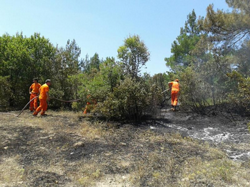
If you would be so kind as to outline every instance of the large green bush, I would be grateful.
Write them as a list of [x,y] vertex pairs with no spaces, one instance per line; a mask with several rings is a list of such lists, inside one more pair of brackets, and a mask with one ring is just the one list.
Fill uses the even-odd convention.
[[128,77],[124,79],[126,80],[121,81],[120,85],[114,88],[114,91],[109,93],[108,94],[104,102],[98,104],[98,109],[102,114],[108,118],[125,119],[131,119],[129,120],[139,119],[142,117],[143,113],[149,105],[150,104],[149,99],[149,94],[146,90],[146,85],[142,82],[135,81],[135,80],[129,77]]

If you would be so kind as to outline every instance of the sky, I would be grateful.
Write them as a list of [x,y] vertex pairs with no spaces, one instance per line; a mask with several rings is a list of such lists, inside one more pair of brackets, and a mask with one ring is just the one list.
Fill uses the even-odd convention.
[[118,62],[117,53],[117,49],[124,44],[124,40],[130,36],[139,35],[141,40],[145,43],[150,53],[150,60],[146,63],[145,67],[142,71],[153,75],[159,73],[165,73],[170,70],[165,64],[164,58],[172,56],[171,45],[180,33],[180,28],[184,26],[188,15],[194,10],[197,16],[206,16],[206,9],[209,4],[213,4],[215,10],[219,9],[225,11],[229,9],[225,0],[39,0],[0,0],[1,7],[0,14],[0,36],[7,33],[12,36],[22,32],[24,36],[29,37],[35,33],[39,33],[50,41],[54,46],[65,47],[68,40],[75,40],[77,44],[81,49],[81,58],[85,58],[86,54],[91,57],[98,52],[99,58],[104,60],[108,57],[114,57]]

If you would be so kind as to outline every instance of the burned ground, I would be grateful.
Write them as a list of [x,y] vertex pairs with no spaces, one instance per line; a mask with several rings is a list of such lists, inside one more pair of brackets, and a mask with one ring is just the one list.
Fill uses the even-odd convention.
[[[245,186],[250,185],[249,170],[250,161],[246,155],[243,159],[232,159],[226,150],[234,150],[245,152],[250,152],[249,139],[247,132],[246,119],[242,119],[236,122],[232,122],[221,116],[206,117],[179,112],[174,113],[164,109],[155,119],[146,120],[138,124],[101,121],[92,116],[84,117],[81,113],[48,111],[48,117],[33,117],[27,110],[17,118],[18,112],[0,112],[0,159],[1,167],[0,186],[127,186]],[[228,140],[222,137],[221,142],[205,139],[202,130],[206,128],[216,128],[220,127],[223,131],[233,133],[235,129],[239,129],[238,134],[242,133],[245,138],[232,139],[227,133]]]

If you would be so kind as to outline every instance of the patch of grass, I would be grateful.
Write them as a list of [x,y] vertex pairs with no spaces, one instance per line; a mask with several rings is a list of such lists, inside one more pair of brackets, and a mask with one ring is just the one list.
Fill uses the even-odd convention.
[[202,159],[196,158],[192,158],[194,159],[188,159],[185,163],[186,167],[184,169],[182,181],[180,183],[181,185],[186,186],[204,184],[209,185],[220,186],[236,184],[239,186],[243,186],[247,185],[246,180],[244,180],[244,175],[240,174],[241,169],[239,165],[230,160],[226,159],[218,159],[210,161],[203,161]]
[[[24,169],[18,162],[21,156],[17,155],[13,157],[9,157],[7,158],[1,159],[0,170],[1,175],[0,176],[0,186],[5,185],[10,185],[8,184],[16,185],[21,184],[24,176]],[[2,184],[1,182],[2,180]]]
[[94,126],[89,124],[91,122],[84,122],[86,123],[81,123],[80,126],[80,134],[84,137],[89,140],[92,140],[97,139],[103,137],[101,136],[105,133],[101,128],[101,124],[99,127],[98,125]]
[[95,184],[95,181],[98,181],[101,177],[102,174],[100,170],[99,169],[95,169],[97,170],[91,172],[89,171],[85,173],[82,173],[82,177],[77,180],[78,181],[80,185],[85,186],[90,186]]
[[77,166],[66,173],[67,176],[73,180],[74,180],[77,185],[82,186],[92,186],[103,177],[102,165],[99,165],[93,162],[85,163],[81,161],[79,161]]

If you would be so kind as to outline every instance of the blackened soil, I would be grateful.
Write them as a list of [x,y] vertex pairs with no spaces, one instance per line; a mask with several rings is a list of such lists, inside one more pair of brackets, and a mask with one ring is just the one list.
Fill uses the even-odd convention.
[[[227,157],[237,162],[241,162],[248,168],[249,164],[250,146],[250,138],[247,123],[249,123],[249,119],[238,116],[234,116],[234,121],[230,116],[226,114],[214,116],[201,116],[181,111],[173,112],[167,108],[159,109],[156,115],[151,118],[135,124],[129,123],[103,122],[91,117],[84,117],[80,114],[74,115],[67,113],[48,111],[48,116],[44,117],[33,117],[27,110],[17,118],[18,112],[12,112],[0,113],[0,154],[1,172],[5,174],[0,176],[0,186],[93,186],[135,186],[152,186],[153,184],[159,186],[178,186],[179,179],[185,166],[185,162],[190,158],[199,157],[205,160],[215,159],[208,154],[206,149],[184,145],[181,141],[164,138],[169,135],[178,133],[183,137],[190,137],[202,142],[206,142],[226,153]],[[167,174],[162,182],[152,183],[153,179],[152,175],[158,176],[157,170],[167,164],[168,171],[162,170]],[[193,186],[216,186],[216,181],[203,181],[202,184],[198,182]],[[140,182],[135,183],[129,179],[133,175],[137,175]],[[109,179],[109,175],[118,176],[119,180],[115,178]],[[134,170],[142,172],[134,174]]]

